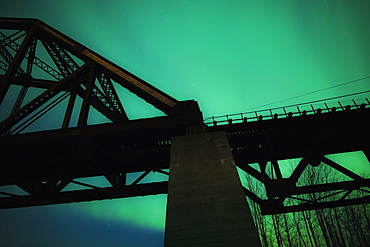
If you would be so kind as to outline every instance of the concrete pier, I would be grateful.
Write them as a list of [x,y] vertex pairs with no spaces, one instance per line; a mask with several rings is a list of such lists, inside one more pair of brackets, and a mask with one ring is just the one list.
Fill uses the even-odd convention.
[[204,247],[227,246],[261,246],[251,215],[236,169],[225,132],[218,132],[214,133],[206,133],[172,138],[169,186],[165,238],[165,247],[186,246],[200,246]]

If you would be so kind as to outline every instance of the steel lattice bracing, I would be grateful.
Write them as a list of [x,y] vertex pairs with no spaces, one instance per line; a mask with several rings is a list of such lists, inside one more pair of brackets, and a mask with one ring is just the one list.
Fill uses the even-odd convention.
[[[180,114],[184,111],[190,112],[186,107],[182,107],[180,102],[158,89],[154,87],[120,67],[102,57],[75,41],[42,22],[35,19],[20,19],[0,18],[0,29],[4,30],[0,35],[1,44],[0,49],[1,54],[0,68],[3,72],[0,76],[1,81],[0,88],[0,104],[4,99],[11,85],[21,85],[22,89],[7,119],[1,118],[0,131],[3,135],[19,133],[56,105],[64,100],[68,100],[68,106],[65,111],[63,123],[60,123],[60,127],[66,128],[70,126],[71,116],[75,106],[76,95],[83,100],[79,115],[78,126],[86,125],[90,107],[93,107],[113,123],[129,121],[125,111],[113,85],[114,83],[129,90],[163,112],[167,115]],[[39,88],[45,90],[37,96],[33,96],[30,102],[23,103],[28,88]]]
[[[42,22],[35,19],[18,19],[0,18],[0,44],[0,100],[3,104],[0,128],[0,148],[1,161],[0,186],[16,186],[26,193],[21,195],[1,190],[0,208],[7,208],[116,198],[163,193],[167,192],[167,182],[142,184],[142,180],[153,171],[169,175],[163,169],[168,167],[169,139],[176,135],[185,135],[187,126],[202,124],[202,115],[195,101],[178,101],[173,98]],[[139,120],[129,120],[113,84],[129,90],[167,115],[163,117]],[[65,109],[59,115],[63,114],[63,120],[54,130],[37,132],[27,130],[32,124],[63,101],[67,101]],[[86,126],[90,107],[94,108],[109,120],[110,124]],[[106,188],[101,188],[94,185],[83,183],[76,179],[97,176],[103,176],[111,186]],[[4,98],[10,94],[9,88],[16,86],[22,88],[13,106],[5,104]],[[87,189],[77,191],[63,191],[69,184],[77,184]],[[128,183],[126,179],[128,173],[140,172],[141,174],[135,181]],[[71,127],[72,114],[79,105],[77,126]],[[27,91],[36,88],[38,93],[30,95],[31,99],[24,101]],[[82,101],[81,105],[75,104],[79,97]]]
[[[327,113],[323,113],[319,110],[313,110],[313,114],[302,113],[295,117],[290,112],[286,118],[278,119],[273,114],[269,120],[262,120],[262,116],[256,116],[259,121],[225,125],[210,127],[210,131],[218,131],[223,130],[228,133],[228,137],[237,166],[258,181],[265,188],[264,198],[245,187],[245,194],[260,205],[263,214],[269,214],[289,212],[366,203],[370,203],[370,180],[363,177],[345,168],[326,156],[330,154],[361,151],[370,159],[369,140],[370,132],[369,125],[370,103],[359,106],[349,106],[340,111],[327,110]],[[346,181],[329,182],[330,178],[326,183],[318,185],[298,185],[297,183],[304,171],[309,166],[315,167],[314,171],[319,174],[323,172],[326,166],[347,177]],[[282,166],[278,163],[288,159],[298,159],[299,161],[289,177],[283,177],[281,172]],[[365,196],[358,198],[350,197],[353,191],[361,191]],[[253,168],[251,164],[258,164],[258,169]],[[270,168],[270,175],[268,173],[266,168]]]
[[[8,116],[1,116],[0,157],[0,186],[17,186],[27,194],[8,193],[1,190],[0,208],[8,208],[96,200],[167,193],[167,182],[141,183],[150,172],[159,172],[168,175],[170,146],[172,137],[206,131],[213,132],[226,131],[236,165],[264,185],[266,198],[259,197],[246,188],[245,194],[261,205],[263,213],[268,214],[356,204],[369,202],[369,181],[346,169],[324,155],[352,151],[363,151],[369,158],[369,104],[336,111],[321,112],[314,109],[310,115],[303,112],[297,115],[287,113],[285,119],[271,114],[271,119],[265,120],[256,114],[254,122],[243,118],[239,124],[229,120],[227,125],[205,127],[200,110],[194,101],[178,101],[47,25],[35,19],[8,19],[0,18],[0,29],[5,30],[0,36],[0,102],[9,94],[9,88],[14,85],[19,87],[19,95],[7,112]],[[166,114],[168,116],[139,120],[129,120],[113,85],[123,86]],[[351,178],[347,181],[317,185],[297,186],[297,182],[307,166],[315,166],[318,172],[324,164]],[[55,130],[26,133],[27,127],[49,110],[67,100],[66,107],[63,112],[63,120]],[[111,123],[87,126],[87,120],[90,106],[108,118]],[[282,177],[280,161],[292,158],[301,159],[289,178]],[[111,185],[104,187],[83,183],[77,179],[102,175]],[[303,195],[325,192],[342,195],[339,199],[331,200],[316,199],[308,201]],[[70,121],[78,98],[82,99],[77,126],[71,127]],[[24,101],[31,88],[38,88],[41,92],[28,101]],[[62,191],[68,184],[77,184],[89,189]],[[356,190],[361,190],[368,194],[361,198],[351,198],[350,193]],[[126,180],[127,174],[136,172],[142,173],[133,183]],[[273,176],[266,174],[266,167],[271,164]],[[256,163],[261,168],[257,170],[250,165]],[[44,55],[38,55],[41,49]]]
[[[167,182],[141,184],[141,180],[151,172],[160,172],[166,174],[169,167],[170,139],[174,136],[183,136],[197,122],[189,117],[186,122],[183,115],[131,121],[127,123],[100,125],[7,136],[0,138],[0,147],[2,151],[1,180],[0,186],[15,185],[27,191],[29,195],[9,195],[0,199],[0,208],[29,206],[105,199],[167,193]],[[211,132],[226,131],[237,166],[263,184],[266,192],[266,200],[245,188],[246,195],[261,205],[262,212],[266,214],[287,212],[365,203],[369,203],[370,195],[369,191],[370,181],[348,170],[325,156],[328,154],[355,151],[362,151],[369,157],[368,137],[369,133],[367,118],[370,108],[365,108],[332,113],[324,113],[311,115],[224,125],[207,128]],[[319,174],[324,166],[329,166],[347,176],[350,180],[316,185],[297,186],[297,182],[307,166],[313,166]],[[104,188],[86,184],[87,190],[73,191],[61,191],[64,187],[71,183],[78,183],[77,178],[104,176],[112,186]],[[279,161],[293,158],[299,158],[299,163],[290,177],[286,178],[281,175]],[[340,198],[317,198],[308,202],[303,195],[328,192],[334,196],[339,194]],[[126,175],[133,172],[141,172],[141,176],[132,183],[127,183]],[[357,190],[365,191],[365,196],[360,198],[351,198],[350,193]],[[269,163],[273,166],[274,176],[267,174],[266,169]],[[257,170],[250,165],[257,163],[261,169]],[[294,199],[295,203],[286,204],[287,200]]]
[[[0,186],[15,185],[26,191],[29,195],[8,195],[9,197],[0,198],[0,208],[18,207],[108,199],[167,193],[167,182],[161,182],[145,184],[140,183],[150,172],[168,173],[165,169],[169,169],[170,137],[186,135],[186,127],[197,123],[197,119],[192,115],[187,116],[176,116],[160,117],[152,119],[135,120],[125,123],[99,125],[6,136],[0,137],[1,159],[1,171]],[[79,183],[76,179],[97,176],[104,176],[111,186],[103,188],[92,185],[85,184],[86,190],[70,191],[62,191],[67,185]],[[138,172],[142,174],[137,180],[129,183],[126,180],[127,174]]]

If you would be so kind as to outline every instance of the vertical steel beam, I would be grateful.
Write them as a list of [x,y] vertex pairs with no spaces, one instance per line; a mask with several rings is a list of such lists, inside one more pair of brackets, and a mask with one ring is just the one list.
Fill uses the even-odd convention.
[[94,76],[95,70],[95,66],[90,66],[90,70],[87,82],[86,83],[85,98],[84,96],[83,102],[81,108],[78,124],[79,127],[88,125],[87,124],[88,115],[89,113],[90,103],[92,96],[95,79],[95,74]]
[[172,138],[169,182],[165,239],[165,247],[182,246],[199,246],[203,247],[212,246],[261,246],[258,234],[253,221],[236,169],[225,132],[213,132]]
[[64,116],[63,125],[62,123],[62,128],[68,128],[72,116],[74,104],[75,104],[76,96],[76,92],[74,92],[72,91],[69,99],[65,115]]
[[11,79],[14,77],[20,66],[29,47],[32,43],[34,38],[33,35],[34,29],[32,26],[27,32],[27,34],[22,43],[11,63],[6,73],[0,83],[0,104],[1,104],[5,97],[8,91],[11,84]]
[[36,50],[37,40],[38,39],[34,38],[31,43],[29,49],[29,54],[27,60],[27,67],[26,72],[29,76],[30,75],[32,74],[32,70],[34,62]]
[[36,46],[37,40],[36,38],[33,38],[33,40],[29,47],[29,56],[28,54],[27,62],[26,75],[21,75],[18,77],[24,81],[24,86],[22,86],[22,88],[14,105],[10,115],[14,114],[15,112],[19,110],[22,105],[23,102],[28,90],[30,84],[32,79],[32,71],[35,55]]

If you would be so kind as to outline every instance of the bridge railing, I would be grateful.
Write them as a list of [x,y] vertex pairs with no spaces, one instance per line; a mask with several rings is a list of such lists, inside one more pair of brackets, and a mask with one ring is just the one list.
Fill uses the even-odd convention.
[[332,112],[353,110],[355,109],[370,108],[370,102],[368,98],[351,100],[332,101],[326,102],[318,101],[287,106],[268,109],[247,112],[227,115],[210,117],[205,119],[204,122],[209,127],[213,126],[230,124],[243,123],[254,121],[258,121],[293,117]]

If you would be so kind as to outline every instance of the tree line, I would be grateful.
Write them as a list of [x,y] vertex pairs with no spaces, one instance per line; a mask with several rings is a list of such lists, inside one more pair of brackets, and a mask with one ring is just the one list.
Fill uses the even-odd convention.
[[[261,242],[264,247],[276,246],[281,247],[300,247],[323,246],[343,247],[370,246],[370,205],[366,204],[313,210],[280,214],[268,215],[262,216],[259,205],[248,198],[249,204]],[[324,164],[320,164],[320,169],[308,165],[297,183],[297,186],[322,184],[346,180],[347,178]],[[302,195],[300,199],[307,199],[311,201],[320,198],[331,200],[335,197],[338,199],[344,195],[339,193],[319,192],[321,193],[315,193]],[[263,185],[250,176],[247,176],[247,185],[250,190],[261,197],[265,194]],[[370,193],[369,189],[363,188],[363,190],[349,191],[349,196],[355,198],[362,197]],[[288,204],[293,203],[293,199],[286,199]]]

